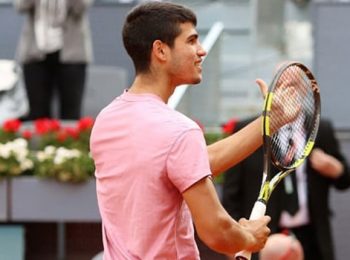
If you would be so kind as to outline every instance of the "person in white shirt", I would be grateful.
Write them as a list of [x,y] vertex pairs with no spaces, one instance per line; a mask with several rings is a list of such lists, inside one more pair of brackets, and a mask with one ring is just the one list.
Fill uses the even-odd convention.
[[63,119],[78,119],[81,115],[81,109],[85,86],[87,64],[92,61],[92,43],[87,12],[87,10],[94,0],[15,0],[14,5],[18,12],[25,14],[26,18],[23,27],[18,46],[16,58],[23,68],[24,81],[29,100],[29,114],[23,119],[28,120],[34,120],[40,118],[49,118],[54,117],[52,109],[52,103],[55,95],[57,94],[59,107],[57,117]]

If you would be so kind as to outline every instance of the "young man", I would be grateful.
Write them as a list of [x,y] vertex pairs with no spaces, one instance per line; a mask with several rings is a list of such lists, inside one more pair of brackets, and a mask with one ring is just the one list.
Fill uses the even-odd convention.
[[[199,83],[202,78],[202,58],[207,54],[200,44],[196,30],[196,17],[192,11],[180,5],[158,2],[149,2],[136,7],[128,14],[123,30],[124,45],[134,64],[137,75],[131,87],[104,109],[97,118],[91,136],[91,151],[96,165],[97,194],[103,229],[104,259],[200,259],[199,254],[194,238],[193,221],[200,239],[212,249],[225,254],[232,255],[241,250],[258,251],[263,247],[270,231],[266,226],[270,219],[266,216],[254,221],[243,219],[237,222],[231,218],[221,205],[210,177],[232,166],[253,152],[262,143],[260,131],[262,121],[257,120],[238,133],[207,147],[201,130],[196,123],[178,112],[169,108],[166,103],[178,85]],[[258,79],[259,86],[266,91],[266,84]]]

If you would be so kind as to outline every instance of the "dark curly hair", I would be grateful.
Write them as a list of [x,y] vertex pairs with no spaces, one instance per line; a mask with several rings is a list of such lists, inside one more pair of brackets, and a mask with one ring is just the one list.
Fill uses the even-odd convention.
[[124,24],[122,33],[124,46],[132,60],[137,74],[149,71],[150,57],[153,41],[160,40],[165,43],[170,47],[173,47],[175,38],[181,33],[180,24],[189,22],[196,26],[197,22],[196,16],[191,10],[184,6],[167,2],[160,2],[154,1],[139,5],[132,9],[128,15]]

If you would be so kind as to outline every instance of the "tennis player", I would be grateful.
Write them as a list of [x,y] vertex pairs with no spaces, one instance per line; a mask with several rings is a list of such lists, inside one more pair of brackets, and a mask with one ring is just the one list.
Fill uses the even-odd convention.
[[[194,238],[193,222],[200,239],[216,252],[232,255],[241,250],[257,251],[263,248],[270,231],[267,225],[271,217],[265,216],[254,221],[243,219],[237,222],[231,218],[221,205],[215,190],[211,177],[234,165],[246,157],[262,144],[261,132],[261,122],[259,118],[236,134],[207,147],[201,130],[197,124],[185,116],[167,106],[167,102],[177,86],[184,84],[198,84],[202,78],[202,60],[206,53],[200,44],[196,28],[196,15],[184,6],[163,2],[147,2],[136,7],[128,14],[123,29],[123,37],[124,45],[134,64],[136,75],[131,87],[102,110],[96,120],[91,137],[91,151],[96,167],[97,193],[99,208],[102,219],[104,254],[104,260],[135,259],[151,260],[158,259],[201,259]],[[261,80],[256,81],[265,94],[268,86]]]

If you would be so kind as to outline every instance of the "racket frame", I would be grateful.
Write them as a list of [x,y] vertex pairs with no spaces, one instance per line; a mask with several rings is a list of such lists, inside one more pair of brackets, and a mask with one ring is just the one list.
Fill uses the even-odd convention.
[[[273,190],[281,180],[302,164],[311,152],[314,146],[317,135],[320,118],[321,107],[320,106],[320,91],[316,79],[309,69],[304,64],[297,62],[288,62],[281,67],[275,76],[270,86],[264,102],[264,108],[262,114],[262,128],[263,138],[264,160],[264,164],[262,184],[258,199],[264,203],[267,204]],[[315,104],[315,110],[312,116],[313,128],[306,141],[301,157],[294,162],[290,167],[282,166],[278,161],[273,158],[271,150],[271,140],[270,113],[274,94],[274,90],[283,72],[291,66],[296,66],[302,70],[310,81]],[[281,171],[272,178],[270,178],[271,166],[271,160],[273,165]]]
[[[262,114],[262,130],[263,136],[264,164],[262,182],[258,198],[254,205],[249,218],[251,220],[257,219],[265,215],[267,203],[273,191],[281,180],[295,170],[296,167],[300,166],[311,152],[314,146],[317,135],[320,118],[320,113],[321,109],[320,102],[320,91],[316,80],[311,71],[304,65],[298,62],[287,62],[278,71],[269,87],[268,93],[265,98],[264,107]],[[314,97],[315,106],[315,110],[312,116],[313,128],[306,142],[301,158],[297,159],[291,166],[287,167],[280,165],[276,160],[272,159],[271,144],[270,114],[274,93],[274,89],[283,72],[291,66],[296,66],[303,70],[305,74],[311,82],[311,86]],[[251,256],[251,252],[243,250],[235,255],[235,260],[250,260]],[[281,171],[271,178],[270,175],[272,163]]]

